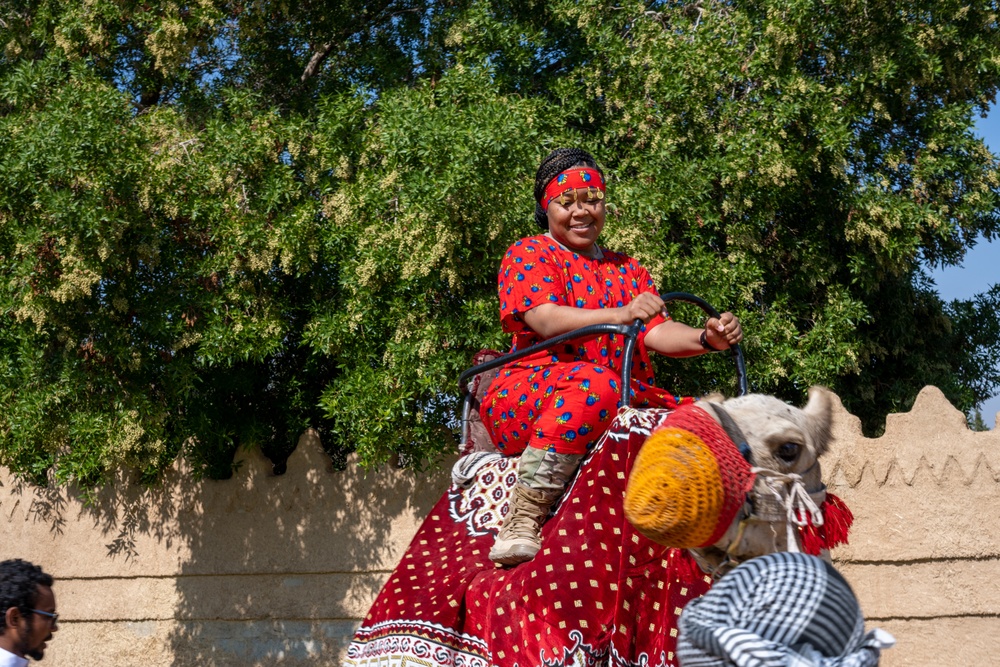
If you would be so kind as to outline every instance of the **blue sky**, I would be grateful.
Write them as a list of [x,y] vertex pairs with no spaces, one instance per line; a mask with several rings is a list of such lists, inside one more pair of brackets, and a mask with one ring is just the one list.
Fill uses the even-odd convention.
[[[1000,282],[1000,241],[988,242],[983,239],[968,252],[961,266],[929,271],[936,284],[940,295],[944,300],[967,299],[985,291],[994,284]],[[976,125],[977,132],[984,140],[994,154],[1000,153],[1000,110],[995,106],[985,119],[978,119]],[[987,401],[982,408],[983,419],[991,428],[995,428],[995,416],[1000,410],[1000,394]]]

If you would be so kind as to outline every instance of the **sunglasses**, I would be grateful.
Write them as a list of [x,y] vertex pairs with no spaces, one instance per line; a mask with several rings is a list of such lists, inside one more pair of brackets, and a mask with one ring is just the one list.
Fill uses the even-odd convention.
[[551,200],[564,206],[578,202],[583,203],[591,203],[603,200],[605,196],[604,192],[598,188],[592,186],[585,189],[575,189],[571,188],[564,191],[559,195]]
[[59,617],[58,613],[49,612],[36,609],[31,609],[30,611],[50,618],[53,624],[57,623]]

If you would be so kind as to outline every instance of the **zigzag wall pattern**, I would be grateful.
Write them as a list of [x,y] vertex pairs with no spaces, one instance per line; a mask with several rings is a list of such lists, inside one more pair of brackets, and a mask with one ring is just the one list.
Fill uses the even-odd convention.
[[[337,665],[343,648],[422,519],[448,484],[447,466],[436,474],[418,476],[392,469],[334,472],[313,435],[305,434],[282,477],[271,475],[269,462],[255,454],[243,453],[244,466],[232,480],[195,482],[179,465],[158,489],[140,489],[122,479],[118,494],[104,493],[87,506],[74,491],[37,489],[20,484],[0,469],[0,515],[5,526],[0,558],[24,557],[54,573],[61,625],[45,660],[55,667],[83,664],[138,665],[157,667],[196,665]],[[890,416],[883,437],[863,438],[858,420],[837,405],[834,429],[836,442],[823,463],[829,488],[849,504],[857,517],[850,544],[835,551],[834,558],[858,594],[870,623],[894,632],[900,643],[882,658],[884,667],[998,664],[1000,657],[1000,430],[975,434],[936,388],[927,387],[909,413]]]

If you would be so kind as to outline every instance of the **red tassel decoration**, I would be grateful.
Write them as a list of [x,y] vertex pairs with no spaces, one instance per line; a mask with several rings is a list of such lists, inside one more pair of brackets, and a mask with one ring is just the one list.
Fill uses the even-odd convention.
[[801,550],[805,553],[816,556],[820,554],[825,547],[824,538],[819,534],[823,527],[817,528],[811,524],[799,528],[799,534],[801,545]]
[[824,518],[824,525],[822,529],[824,540],[828,549],[839,545],[848,543],[848,535],[854,520],[853,514],[844,502],[838,496],[828,493],[821,507]]
[[823,549],[831,549],[839,545],[848,543],[848,534],[855,518],[847,506],[840,498],[827,492],[826,498],[820,507],[824,518],[824,526],[816,527],[810,523],[800,529],[801,548],[803,552],[814,555],[819,555]]

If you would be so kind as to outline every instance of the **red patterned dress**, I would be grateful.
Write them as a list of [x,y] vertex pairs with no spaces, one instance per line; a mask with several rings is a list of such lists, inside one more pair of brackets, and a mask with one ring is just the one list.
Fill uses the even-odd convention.
[[[503,366],[484,398],[485,413],[483,421],[497,447],[507,455],[519,454],[528,446],[566,454],[583,454],[597,442],[617,413],[625,338],[614,333],[583,339],[543,351]],[[604,249],[601,259],[591,259],[566,249],[548,236],[541,235],[518,240],[506,253],[497,276],[502,330],[513,334],[512,353],[544,340],[523,321],[524,312],[545,303],[591,309],[623,307],[642,292],[657,292],[649,273],[631,257]],[[638,338],[632,372],[633,407],[674,407],[691,401],[667,393],[655,387],[649,356],[644,343],[646,332],[665,320],[657,315],[643,328]]]

